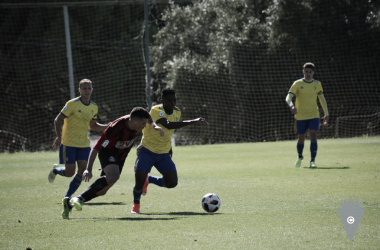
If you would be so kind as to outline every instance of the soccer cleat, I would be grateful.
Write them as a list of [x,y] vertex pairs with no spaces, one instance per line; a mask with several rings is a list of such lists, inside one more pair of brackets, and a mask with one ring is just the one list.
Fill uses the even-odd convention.
[[317,166],[314,161],[311,161],[310,164],[310,168],[317,168]]
[[148,174],[147,176],[143,187],[142,194],[143,195],[145,196],[147,193],[147,188],[149,184],[148,180],[149,176]]
[[133,207],[132,208],[131,213],[135,213],[139,214],[140,212],[140,204],[137,204],[133,203]]
[[68,197],[64,197],[62,201],[63,209],[62,214],[61,214],[63,219],[69,219],[69,213],[72,211],[72,207],[69,203],[70,198]]
[[295,168],[300,168],[301,166],[301,162],[302,164],[303,156],[302,158],[298,158],[295,164]]
[[51,183],[53,183],[55,179],[56,175],[56,173],[55,175],[53,171],[57,166],[58,168],[58,164],[54,164],[54,165],[48,176],[48,181]]
[[82,207],[84,202],[83,200],[77,197],[75,197],[71,199],[70,202],[76,209],[78,211],[82,211]]

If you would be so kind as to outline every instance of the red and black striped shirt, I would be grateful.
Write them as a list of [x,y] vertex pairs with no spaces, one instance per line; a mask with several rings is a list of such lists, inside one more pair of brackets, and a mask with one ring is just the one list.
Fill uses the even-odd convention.
[[137,131],[129,128],[128,123],[130,115],[126,115],[117,119],[110,124],[103,132],[101,136],[96,143],[94,147],[98,152],[104,149],[110,149],[114,152],[116,157],[118,157],[120,161],[124,161],[131,149],[133,145],[135,139],[137,135]]

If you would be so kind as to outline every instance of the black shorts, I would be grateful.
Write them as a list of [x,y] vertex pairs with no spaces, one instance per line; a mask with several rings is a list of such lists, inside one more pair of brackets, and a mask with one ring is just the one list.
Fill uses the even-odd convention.
[[121,174],[125,161],[121,161],[118,157],[117,158],[112,150],[105,149],[101,149],[103,150],[99,151],[98,156],[101,166],[102,171],[101,176],[105,175],[104,170],[103,170],[106,166],[111,164],[115,164],[119,166],[119,171]]

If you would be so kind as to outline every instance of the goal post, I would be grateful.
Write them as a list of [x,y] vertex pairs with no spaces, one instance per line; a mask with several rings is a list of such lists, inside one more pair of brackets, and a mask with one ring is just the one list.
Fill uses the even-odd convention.
[[[329,125],[320,127],[318,138],[380,136],[379,108],[380,104],[380,86],[377,82],[379,78],[380,49],[377,39],[380,35],[379,8],[375,1],[368,1],[360,5],[357,1],[333,2],[303,0],[299,1],[199,0],[124,0],[120,1],[88,1],[17,3],[0,3],[0,132],[0,152],[33,151],[50,150],[55,137],[54,119],[68,100],[78,95],[79,80],[86,78],[92,80],[94,90],[91,98],[99,107],[98,119],[100,123],[108,123],[123,115],[127,114],[136,106],[147,108],[160,102],[160,91],[166,87],[174,87],[177,92],[177,104],[181,111],[183,120],[205,117],[210,126],[188,126],[175,131],[174,145],[252,142],[295,140],[294,119],[285,101],[286,96],[293,82],[303,77],[302,68],[303,64],[310,61],[316,65],[315,79],[321,81],[329,110]],[[67,39],[65,24],[70,30],[70,46]],[[73,65],[68,64],[69,45]],[[90,136],[99,137],[100,133],[91,131]],[[324,115],[319,103],[320,117]],[[65,13],[67,5],[67,18],[65,22]],[[69,84],[71,76],[73,84]]]

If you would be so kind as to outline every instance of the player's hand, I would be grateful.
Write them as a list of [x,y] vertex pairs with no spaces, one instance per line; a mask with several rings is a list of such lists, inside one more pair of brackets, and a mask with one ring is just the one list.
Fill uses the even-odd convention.
[[193,120],[194,123],[206,123],[204,124],[208,125],[208,123],[205,118],[200,117]]
[[323,124],[325,127],[328,123],[328,119],[329,117],[328,116],[324,116],[323,119]]
[[158,131],[159,131],[160,134],[163,138],[165,135],[165,133],[163,129],[159,126],[154,126],[153,128]]
[[57,137],[52,145],[52,148],[55,149],[59,148],[61,143],[61,138]]
[[297,114],[297,108],[293,106],[293,107],[290,108],[291,113],[293,114]]
[[91,172],[86,169],[83,173],[82,178],[83,181],[88,182],[92,177],[92,172]]

